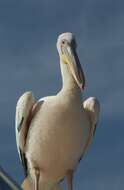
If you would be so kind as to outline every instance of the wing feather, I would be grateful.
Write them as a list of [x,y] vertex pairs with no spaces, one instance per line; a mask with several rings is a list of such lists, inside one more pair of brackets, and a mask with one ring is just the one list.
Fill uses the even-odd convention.
[[92,141],[95,134],[96,129],[99,117],[100,109],[100,104],[97,98],[93,97],[91,97],[87,99],[83,102],[83,107],[90,121],[90,127],[91,125],[89,135],[85,146],[83,152],[83,153],[79,161],[80,161],[85,153],[89,147]]
[[31,110],[36,101],[35,100],[31,92],[27,92],[23,94],[19,99],[17,103],[16,110],[16,122],[15,120],[16,126],[15,124],[16,132],[16,141],[18,153],[24,169],[25,173],[26,176],[27,174],[27,162],[25,156],[24,149],[26,141],[26,137],[28,132],[27,119],[28,119],[31,112]]
[[25,155],[25,148],[26,140],[27,136],[31,121],[35,115],[38,111],[40,107],[44,101],[45,100],[39,101],[36,102],[36,101],[32,93],[30,92],[26,92],[20,97],[17,103],[16,110],[16,139],[17,147],[20,159],[24,169],[25,176],[27,176],[27,161]]

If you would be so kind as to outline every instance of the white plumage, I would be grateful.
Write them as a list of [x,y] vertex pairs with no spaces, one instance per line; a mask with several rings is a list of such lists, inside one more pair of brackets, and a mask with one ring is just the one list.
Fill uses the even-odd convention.
[[57,42],[57,46],[60,58],[60,64],[63,84],[62,88],[58,94],[54,96],[49,96],[36,101],[31,92],[27,92],[22,96],[20,98],[17,104],[16,113],[16,133],[17,145],[18,149],[25,171],[26,175],[28,178],[32,187],[36,190],[52,190],[60,187],[57,187],[60,180],[66,177],[68,182],[68,189],[72,190],[72,181],[73,173],[78,164],[79,161],[91,142],[93,138],[94,133],[99,114],[100,107],[97,99],[93,97],[89,98],[83,102],[82,98],[81,89],[84,89],[85,81],[84,75],[78,57],[76,53],[76,44],[75,39],[73,34],[69,33],[65,33],[60,35]]

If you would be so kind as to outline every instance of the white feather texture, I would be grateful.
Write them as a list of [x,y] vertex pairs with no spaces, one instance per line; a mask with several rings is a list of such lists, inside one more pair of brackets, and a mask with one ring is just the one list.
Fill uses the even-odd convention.
[[[26,120],[29,114],[35,101],[31,93],[23,95],[19,100],[17,104],[16,118],[17,146],[20,147],[24,154],[24,159],[26,159],[28,174],[30,177],[34,190],[61,190],[61,187],[57,184],[59,184],[60,180],[66,177],[68,182],[68,189],[72,190],[72,181],[73,173],[77,166],[82,156],[85,152],[91,141],[92,140],[99,114],[99,103],[97,99],[93,98],[89,98],[83,104],[81,88],[82,90],[85,85],[85,78],[78,57],[76,53],[76,45],[74,35],[71,33],[65,33],[60,35],[57,42],[57,46],[60,57],[60,65],[63,83],[62,88],[55,96],[48,96],[40,99],[33,107],[37,108],[35,113],[31,119],[29,124]],[[24,119],[19,132],[17,127],[21,121],[24,116]],[[26,138],[24,138],[26,129],[30,123],[27,134]],[[62,58],[63,54],[66,57],[65,62]]]

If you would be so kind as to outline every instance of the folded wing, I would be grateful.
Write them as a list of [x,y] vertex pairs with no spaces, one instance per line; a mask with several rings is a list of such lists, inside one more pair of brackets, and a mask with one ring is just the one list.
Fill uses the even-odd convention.
[[87,142],[85,148],[83,152],[83,156],[84,154],[89,147],[89,146],[91,143],[93,139],[96,129],[99,117],[100,109],[100,104],[97,98],[93,97],[91,97],[87,99],[83,102],[83,107],[87,115],[90,122],[90,129],[89,136],[87,140]]

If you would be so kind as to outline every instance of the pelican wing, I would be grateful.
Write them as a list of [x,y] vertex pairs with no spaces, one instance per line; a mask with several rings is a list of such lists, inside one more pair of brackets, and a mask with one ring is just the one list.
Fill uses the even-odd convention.
[[16,125],[15,123],[16,131],[16,140],[17,148],[19,155],[21,161],[24,168],[25,173],[26,175],[27,168],[26,157],[25,159],[24,149],[26,141],[26,137],[28,132],[27,119],[28,119],[31,112],[31,110],[35,102],[35,100],[31,92],[25,92],[19,99],[17,103],[16,110],[16,117],[15,121]]
[[28,132],[29,127],[32,119],[38,110],[40,105],[41,105],[43,101],[37,102],[36,101],[32,93],[30,92],[26,92],[20,97],[17,103],[16,110],[16,126],[15,124],[16,130],[16,142],[19,155],[21,161],[25,172],[26,177],[27,175],[27,161],[25,157],[25,149],[26,139]]
[[89,120],[90,120],[90,129],[89,136],[86,143],[83,153],[83,156],[84,154],[88,148],[92,141],[96,130],[97,123],[99,118],[100,108],[100,104],[98,100],[98,99],[95,98],[95,97],[91,97],[87,99],[83,102],[83,107],[87,115]]

